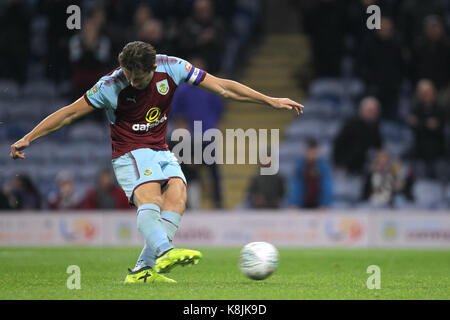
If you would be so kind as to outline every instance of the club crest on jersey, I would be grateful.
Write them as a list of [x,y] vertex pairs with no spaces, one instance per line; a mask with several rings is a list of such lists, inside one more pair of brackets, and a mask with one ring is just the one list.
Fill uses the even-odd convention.
[[160,81],[156,83],[156,85],[158,92],[162,95],[166,95],[169,91],[169,85],[167,79]]

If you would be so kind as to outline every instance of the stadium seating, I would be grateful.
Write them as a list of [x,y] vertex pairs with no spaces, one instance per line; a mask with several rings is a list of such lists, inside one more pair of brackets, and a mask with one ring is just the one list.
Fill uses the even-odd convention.
[[[347,111],[353,109],[353,113],[356,108],[352,102],[363,91],[363,85],[357,80],[343,82],[336,79],[327,78],[318,80],[312,83],[310,87],[309,98],[303,102],[307,107],[305,115],[291,122],[286,128],[285,137],[280,146],[280,171],[283,176],[290,177],[293,173],[296,160],[301,156],[306,140],[313,138],[320,142],[323,156],[330,159],[333,146],[333,140],[344,120],[350,113]],[[448,207],[450,200],[450,184],[446,185],[435,181],[423,180],[419,179],[414,186],[415,203],[417,208],[435,209]],[[362,177],[348,175],[335,171],[333,175],[335,188],[335,201],[332,207],[342,209],[365,206],[359,202],[362,190]],[[412,132],[404,125],[395,122],[383,121],[381,125],[381,132],[385,147],[394,159],[401,159],[411,148],[413,144]],[[415,207],[408,203],[401,205],[404,208]]]

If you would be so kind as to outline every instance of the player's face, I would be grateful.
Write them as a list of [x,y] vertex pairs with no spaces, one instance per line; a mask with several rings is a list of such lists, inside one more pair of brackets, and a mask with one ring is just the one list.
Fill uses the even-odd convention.
[[124,74],[129,81],[130,81],[132,86],[138,90],[142,90],[146,88],[152,79],[153,77],[154,71],[148,72],[149,73],[143,72],[131,72],[125,68],[123,67],[122,67]]

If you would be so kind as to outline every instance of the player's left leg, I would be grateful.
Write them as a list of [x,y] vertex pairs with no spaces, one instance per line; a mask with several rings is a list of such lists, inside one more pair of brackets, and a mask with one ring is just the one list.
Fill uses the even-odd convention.
[[[169,179],[162,192],[163,202],[161,209],[161,219],[169,240],[173,240],[186,206],[186,180],[176,159],[171,152],[167,151],[162,156],[163,160],[161,163],[163,172]],[[202,254],[196,250],[174,248],[156,259],[154,268],[157,272],[166,273],[170,271],[174,266],[178,265],[197,264],[202,257]]]
[[163,204],[161,210],[161,218],[165,229],[167,234],[170,241],[173,241],[175,234],[178,229],[181,218],[185,210],[186,206],[186,201],[187,197],[186,192],[186,186],[183,180],[178,178],[170,179],[165,187],[162,195],[163,199]]

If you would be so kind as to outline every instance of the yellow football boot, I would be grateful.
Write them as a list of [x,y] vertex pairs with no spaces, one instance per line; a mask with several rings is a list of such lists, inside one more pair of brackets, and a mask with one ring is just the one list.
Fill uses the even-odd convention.
[[172,279],[166,277],[156,272],[149,266],[147,266],[135,271],[128,269],[129,271],[124,281],[124,283],[176,283],[176,281]]
[[188,265],[197,264],[202,257],[202,253],[198,251],[187,249],[175,248],[168,251],[158,258],[155,263],[154,270],[159,273],[168,273],[174,266],[179,265],[183,265],[181,266]]

